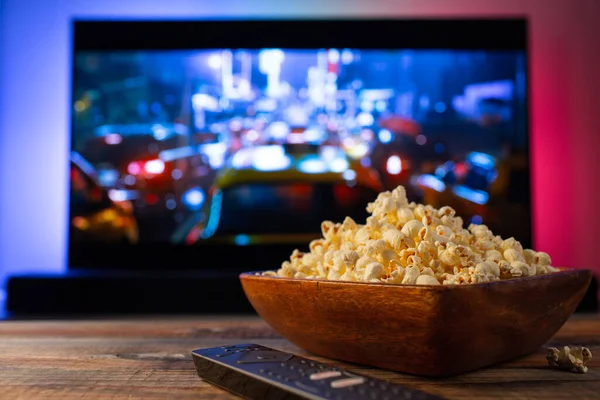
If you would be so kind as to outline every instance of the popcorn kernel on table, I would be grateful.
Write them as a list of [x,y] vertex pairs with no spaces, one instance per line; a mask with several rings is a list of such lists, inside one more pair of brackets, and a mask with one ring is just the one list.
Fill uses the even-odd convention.
[[341,224],[323,220],[321,227],[323,237],[310,243],[309,252],[305,253],[295,250],[288,261],[284,261],[278,271],[266,271],[265,275],[270,276],[366,282],[379,282],[391,284],[432,284],[455,285],[486,282],[522,277],[549,274],[557,270],[551,266],[551,257],[546,253],[524,248],[515,238],[504,239],[494,234],[487,226],[471,224],[465,229],[462,218],[449,206],[438,208],[408,201],[404,187],[399,186],[393,190],[380,193],[375,201],[367,204],[367,211],[371,214],[363,225],[347,216]]
[[592,357],[591,351],[585,347],[575,347],[571,348],[568,346],[564,346],[563,349],[553,348],[548,348],[549,355],[546,358],[551,366],[568,371],[579,373],[587,373],[588,369],[586,365]]

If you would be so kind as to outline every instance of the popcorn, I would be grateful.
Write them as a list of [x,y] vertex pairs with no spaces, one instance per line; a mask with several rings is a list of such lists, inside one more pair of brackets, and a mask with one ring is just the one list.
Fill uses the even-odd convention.
[[533,261],[536,254],[537,253],[533,250],[529,249],[525,249],[523,252],[524,261],[529,264],[535,264]]
[[399,266],[394,270],[392,271],[389,278],[385,279],[383,279],[383,282],[390,284],[401,284],[403,280],[404,276],[405,270],[403,267]]
[[511,264],[518,261],[524,261],[524,256],[523,258],[522,253],[517,250],[513,248],[508,248],[510,249],[505,250],[503,254],[503,258]]
[[357,260],[355,269],[358,271],[362,272],[366,269],[367,265],[378,262],[377,261],[377,260],[367,255],[363,256]]
[[395,260],[398,255],[395,250],[389,249],[384,249],[380,255],[379,257],[381,262],[384,264],[388,264],[393,260]]
[[452,246],[448,248],[440,246],[438,249],[438,258],[441,263],[447,265],[454,265],[460,263],[460,258],[456,251],[456,247]]
[[548,348],[549,355],[546,358],[549,364],[554,367],[561,369],[579,373],[585,373],[589,370],[586,365],[592,357],[591,351],[585,347],[575,347],[571,348],[565,345],[561,350],[554,348]]
[[452,229],[449,228],[449,227],[442,225],[438,225],[436,228],[436,234],[439,236],[450,237],[453,233]]
[[532,262],[534,263],[532,264],[537,264],[545,266],[549,266],[551,261],[550,257],[547,253],[541,252],[537,252],[533,258]]
[[418,285],[440,285],[439,281],[433,276],[429,275],[421,275],[416,279],[415,283]]
[[492,249],[486,251],[484,256],[487,261],[491,261],[498,262],[503,260],[503,255],[498,250]]
[[422,222],[417,220],[411,220],[407,222],[406,222],[402,228],[401,233],[406,237],[414,239],[418,236],[419,232],[424,226]]
[[406,268],[404,272],[404,277],[401,283],[404,284],[415,284],[420,274],[419,266],[415,265]]
[[396,215],[397,223],[403,225],[412,220],[415,218],[414,214],[412,210],[408,208],[401,208],[397,210]]
[[390,247],[395,250],[400,250],[403,242],[404,236],[401,232],[396,229],[388,229],[382,236],[383,238]]
[[308,254],[295,250],[277,271],[267,271],[262,274],[266,276],[302,279],[322,279],[355,282],[379,282],[388,284],[447,285],[469,284],[548,274],[558,271],[551,264],[551,258],[547,253],[526,249],[514,238],[503,239],[495,234],[485,225],[470,224],[466,229],[462,220],[451,207],[446,206],[436,209],[432,206],[407,202],[405,187],[400,186],[392,191],[380,193],[375,201],[367,204],[367,211],[371,214],[363,225],[346,216],[342,224],[324,220],[321,225],[322,238],[310,242]]
[[365,227],[360,227],[362,228],[358,229],[355,235],[355,242],[358,244],[365,244],[369,239],[370,241],[370,235],[369,230]]
[[[525,263],[521,261],[516,261],[511,263],[511,268],[510,273],[514,276],[530,276],[530,267]],[[532,273],[535,274],[535,271]]]
[[377,262],[372,262],[366,266],[364,273],[363,280],[367,282],[370,282],[374,280],[377,280],[387,275],[384,267],[381,263]]

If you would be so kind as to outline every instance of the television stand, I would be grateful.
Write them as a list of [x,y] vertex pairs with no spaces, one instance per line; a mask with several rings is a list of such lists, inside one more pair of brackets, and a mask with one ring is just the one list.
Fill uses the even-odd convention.
[[32,274],[13,276],[8,279],[6,304],[7,316],[11,318],[49,316],[106,315],[145,314],[253,314],[254,312],[244,293],[239,280],[239,272],[191,271],[171,272],[127,272],[74,270],[61,274]]

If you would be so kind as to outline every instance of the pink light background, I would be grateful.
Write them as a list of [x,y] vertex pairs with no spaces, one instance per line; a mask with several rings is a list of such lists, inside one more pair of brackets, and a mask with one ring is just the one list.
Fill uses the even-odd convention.
[[598,174],[596,161],[600,147],[600,109],[597,97],[600,92],[600,1],[596,0],[354,0],[248,0],[194,0],[157,1],[153,0],[4,0],[0,14],[0,272],[61,272],[66,270],[67,158],[69,145],[70,21],[72,17],[189,18],[206,16],[289,17],[395,16],[402,17],[528,16],[530,20],[531,124],[535,248],[551,253],[555,265],[592,268],[600,275],[600,264],[596,263],[597,242],[600,237]]

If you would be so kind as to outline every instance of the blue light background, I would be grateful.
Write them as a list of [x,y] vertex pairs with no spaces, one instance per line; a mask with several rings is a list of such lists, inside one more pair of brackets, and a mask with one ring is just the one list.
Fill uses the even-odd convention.
[[0,288],[7,274],[35,272],[59,273],[66,271],[68,164],[70,115],[69,117],[71,49],[70,25],[73,18],[172,19],[245,17],[252,18],[284,17],[288,18],[362,15],[384,16],[385,11],[404,1],[380,1],[375,4],[359,0],[296,0],[283,2],[276,0],[169,0],[0,0]]

